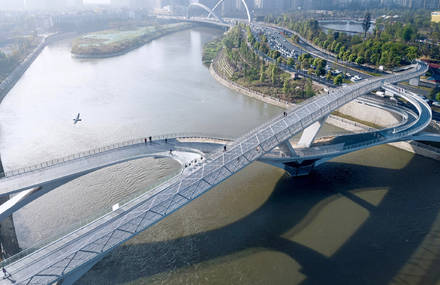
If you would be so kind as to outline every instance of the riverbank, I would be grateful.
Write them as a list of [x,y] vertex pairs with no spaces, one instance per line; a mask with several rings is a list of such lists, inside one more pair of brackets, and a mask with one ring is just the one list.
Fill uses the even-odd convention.
[[0,104],[3,99],[7,94],[15,85],[22,76],[40,54],[47,45],[56,41],[65,39],[73,36],[78,33],[63,33],[59,34],[55,34],[43,37],[37,47],[7,76],[7,78],[0,83]]
[[16,83],[42,51],[46,45],[47,37],[41,39],[40,43],[37,46],[4,80],[0,84],[0,103],[9,91],[14,87]]
[[234,82],[220,75],[218,68],[218,58],[210,65],[209,70],[212,76],[220,83],[225,86],[246,96],[254,98],[263,102],[283,108],[288,108],[294,105],[284,100],[274,98],[270,96],[264,94],[241,86]]
[[[209,69],[211,74],[218,82],[227,87],[244,95],[261,101],[270,104],[286,109],[296,106],[294,104],[289,102],[274,98],[269,95],[257,92],[244,87],[228,79],[219,72],[219,67],[222,57],[218,56],[211,64]],[[403,142],[390,143],[389,145],[405,151],[440,161],[440,149],[421,143],[413,141]],[[352,120],[333,115],[330,115],[327,119],[326,123],[351,132],[368,131],[376,130],[377,128]],[[362,117],[364,120],[369,122],[371,117],[373,119],[372,124],[384,126],[396,123],[394,115],[384,110],[377,111],[375,107],[374,116],[370,117],[366,116]],[[365,108],[374,108],[363,104],[351,102],[337,111],[345,115],[355,118],[357,118],[359,114],[364,114],[371,113],[371,109],[365,110]]]
[[85,35],[75,40],[73,44],[71,53],[74,57],[81,58],[106,58],[118,56],[125,54],[142,46],[154,40],[169,34],[193,27],[193,24],[187,23],[176,23],[178,24],[173,24],[158,26],[150,26],[129,30],[107,30]]

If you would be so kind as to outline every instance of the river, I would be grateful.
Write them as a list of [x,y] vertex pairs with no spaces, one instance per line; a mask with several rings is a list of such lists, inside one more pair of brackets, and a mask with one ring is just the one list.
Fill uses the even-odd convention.
[[[339,31],[354,35],[355,34],[363,34],[364,32],[363,28],[361,23],[357,22],[349,21],[321,21],[320,24],[321,27],[328,31],[329,30]],[[374,31],[375,26],[376,25],[372,24],[368,32],[371,33]]]
[[[408,271],[405,266],[418,257],[420,248],[426,248],[438,255],[439,242],[428,241],[432,248],[425,244],[427,239],[440,228],[437,218],[440,202],[438,187],[440,163],[387,146],[382,146],[341,157],[316,169],[309,177],[290,178],[281,170],[259,163],[255,163],[197,200],[128,242],[105,258],[80,280],[78,284],[312,284],[320,283],[369,284],[386,284]],[[218,84],[201,63],[202,44],[222,34],[219,30],[198,28],[167,35],[123,56],[106,59],[80,60],[70,57],[70,41],[59,42],[46,48],[0,105],[0,152],[6,170],[28,165],[129,138],[180,132],[198,132],[227,136],[238,136],[279,113],[280,109],[236,93]],[[15,213],[14,218],[20,247],[27,248],[60,235],[110,210],[112,205],[133,198],[179,171],[179,165],[171,160],[147,158],[107,168],[75,180],[47,194]],[[434,278],[437,271],[430,265],[422,275]],[[73,126],[72,119],[79,111],[84,121]],[[327,125],[322,134],[342,131]]]

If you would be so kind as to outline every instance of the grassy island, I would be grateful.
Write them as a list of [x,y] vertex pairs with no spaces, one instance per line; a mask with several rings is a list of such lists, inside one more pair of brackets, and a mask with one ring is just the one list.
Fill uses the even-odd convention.
[[164,35],[191,27],[191,24],[185,23],[175,23],[177,24],[157,25],[152,25],[148,26],[123,28],[111,30],[106,30],[88,34],[74,40],[71,51],[74,56],[86,58],[92,57],[108,57],[117,56],[128,52]]

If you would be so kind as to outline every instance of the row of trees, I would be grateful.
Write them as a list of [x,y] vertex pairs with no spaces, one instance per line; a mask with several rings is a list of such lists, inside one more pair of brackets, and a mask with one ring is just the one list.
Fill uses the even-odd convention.
[[[440,33],[440,24],[428,24],[420,19],[420,15],[411,14],[404,16],[412,19],[412,21],[405,22],[401,21],[392,21],[383,19],[378,19],[373,33],[361,35],[350,35],[335,31],[324,32],[320,27],[318,21],[313,19],[298,21],[292,16],[279,16],[274,22],[296,31],[315,44],[334,53],[339,59],[360,64],[382,65],[391,68],[410,63],[413,60],[423,55],[436,59],[440,59],[440,50],[438,45],[433,44],[432,46],[420,42],[420,38],[424,38],[423,34],[427,31],[432,31],[431,37],[431,41],[439,41]],[[368,13],[363,24],[365,31],[369,29],[370,18]],[[295,36],[292,40],[298,40]]]
[[[224,50],[226,54],[229,65],[233,67],[234,73],[231,79],[245,86],[265,93],[270,92],[272,96],[278,97],[285,100],[296,101],[308,98],[314,95],[313,86],[311,80],[294,80],[290,74],[282,71],[279,67],[279,63],[284,60],[277,51],[269,50],[267,43],[267,39],[255,39],[250,31],[248,27],[240,26],[230,30],[223,40]],[[247,44],[261,50],[278,61],[278,62],[269,64],[260,58]],[[241,31],[245,30],[246,34]]]
[[12,47],[10,47],[11,51],[7,53],[0,51],[0,82],[27,56],[38,43],[38,38],[31,36],[20,38],[16,40]]
[[[330,70],[326,71],[327,61],[320,58],[313,58],[309,53],[305,53],[299,56],[297,60],[291,57],[287,59],[282,57],[279,51],[275,50],[270,50],[266,37],[263,35],[260,36],[260,41],[256,40],[248,30],[248,39],[251,45],[253,43],[253,47],[263,53],[276,60],[277,64],[283,63],[297,70],[303,70],[307,71],[309,75],[323,76],[325,75],[326,79],[333,82],[336,85],[341,85],[344,81],[344,75],[338,75],[334,76]],[[307,95],[308,94],[307,90],[305,91]],[[309,95],[305,96],[309,98]]]

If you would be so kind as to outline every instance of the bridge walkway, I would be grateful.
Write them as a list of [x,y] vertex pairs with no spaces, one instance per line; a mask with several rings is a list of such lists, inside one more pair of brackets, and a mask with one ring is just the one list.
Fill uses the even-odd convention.
[[[6,172],[6,177],[0,179],[0,196],[16,193],[34,187],[41,186],[48,182],[52,182],[59,179],[64,179],[73,176],[80,176],[93,171],[116,164],[123,162],[146,157],[170,157],[177,161],[182,165],[198,158],[204,157],[230,141],[230,139],[204,138],[200,138],[190,141],[180,140],[173,135],[169,135],[167,139],[154,140],[150,142],[145,143],[145,138],[138,139],[81,153],[23,168]],[[192,135],[186,135],[188,139]],[[172,148],[173,154],[169,153]]]
[[[220,150],[193,171],[183,173],[124,205],[120,208],[40,249],[6,265],[6,269],[11,273],[18,284],[43,284],[52,283],[65,278],[84,267],[95,263],[111,250],[195,199],[242,169],[315,122],[327,116],[333,111],[362,95],[371,92],[386,83],[393,83],[407,80],[425,73],[427,69],[425,64],[421,63],[408,71],[380,78],[369,79],[345,88],[336,90],[328,95],[315,97],[290,110],[287,115],[281,115],[255,129],[238,139],[224,151]],[[4,279],[0,284],[9,284]]]

